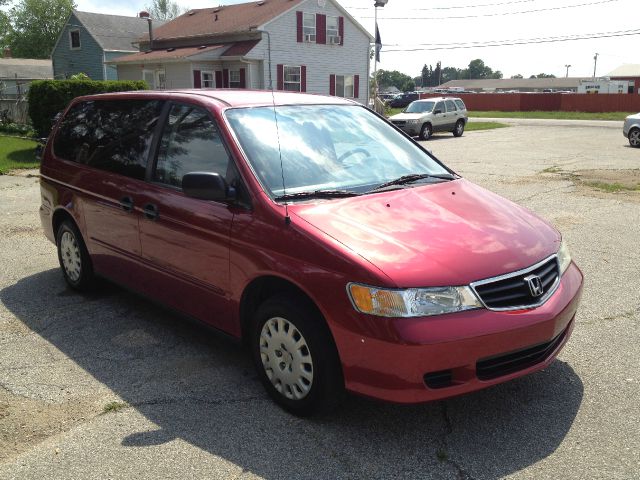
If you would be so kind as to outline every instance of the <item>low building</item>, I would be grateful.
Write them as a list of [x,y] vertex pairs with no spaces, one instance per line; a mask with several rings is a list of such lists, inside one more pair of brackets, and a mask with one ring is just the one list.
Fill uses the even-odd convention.
[[[133,43],[139,41],[142,36],[148,36],[149,26],[146,18],[112,15],[78,11],[73,10],[59,36],[52,52],[53,71],[56,79],[63,79],[82,72],[94,80],[118,80],[117,70],[115,66],[106,62],[112,59],[139,50]],[[160,25],[165,22],[155,22]]]
[[628,92],[631,93],[640,94],[640,64],[624,64],[611,72],[606,76],[613,80],[621,80],[629,82]]
[[350,98],[366,104],[368,97],[369,47],[374,38],[335,0],[264,0],[256,2],[192,10],[159,27],[154,27],[151,42],[146,39],[140,40],[140,52],[113,59],[110,63],[116,66],[119,79],[136,80],[144,79],[153,88],[222,88],[273,89],[333,95]]
[[53,78],[52,65],[51,60],[12,58],[10,50],[5,49],[4,58],[0,58],[0,99],[18,99],[23,98],[27,92],[32,81],[37,80],[49,79]]
[[462,89],[465,91],[498,93],[503,92],[541,92],[550,91],[559,92],[563,91],[570,92],[576,92],[581,81],[589,79],[582,77],[570,77],[565,78],[497,79],[479,79],[453,80],[440,85],[437,89]]

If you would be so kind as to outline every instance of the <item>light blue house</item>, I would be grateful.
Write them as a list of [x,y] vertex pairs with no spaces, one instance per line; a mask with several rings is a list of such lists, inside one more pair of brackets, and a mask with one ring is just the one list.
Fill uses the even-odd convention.
[[[94,80],[118,80],[117,67],[105,63],[110,60],[139,50],[133,43],[139,42],[141,38],[148,39],[148,23],[146,18],[131,17],[84,12],[73,10],[62,31],[52,52],[52,58],[54,78],[63,79],[79,73],[84,73]],[[164,22],[154,21],[154,25],[160,25]]]

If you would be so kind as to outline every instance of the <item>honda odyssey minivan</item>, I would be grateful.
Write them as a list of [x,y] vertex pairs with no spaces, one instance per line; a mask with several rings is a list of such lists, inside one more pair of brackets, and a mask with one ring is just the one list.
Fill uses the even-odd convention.
[[107,94],[75,98],[57,122],[44,149],[41,171],[41,218],[46,236],[56,244],[65,281],[77,291],[95,287],[95,277],[106,278],[247,343],[263,385],[276,402],[289,411],[303,416],[336,406],[345,391],[397,403],[425,402],[474,391],[542,369],[553,361],[571,334],[582,289],[582,276],[559,232],[533,213],[462,178],[393,125],[361,105],[340,98],[291,93],[238,90],[190,90]]

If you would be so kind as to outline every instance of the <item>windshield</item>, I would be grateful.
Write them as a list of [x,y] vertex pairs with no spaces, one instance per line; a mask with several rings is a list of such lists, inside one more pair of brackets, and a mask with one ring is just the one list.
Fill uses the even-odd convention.
[[434,106],[434,102],[427,102],[420,101],[411,103],[406,109],[404,113],[418,113],[431,112]]
[[446,169],[417,146],[366,108],[354,105],[296,105],[274,107],[277,114],[277,130],[273,107],[240,108],[228,110],[226,116],[240,143],[253,169],[267,192],[274,197],[299,192],[322,190],[338,190],[357,193],[362,193],[402,176],[412,174],[427,174],[440,175],[449,173]]

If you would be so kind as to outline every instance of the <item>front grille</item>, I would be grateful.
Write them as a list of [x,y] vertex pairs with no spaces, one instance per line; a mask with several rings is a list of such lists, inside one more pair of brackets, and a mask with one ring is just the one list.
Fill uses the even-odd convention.
[[566,330],[550,341],[521,350],[484,359],[479,360],[476,365],[476,374],[479,380],[490,380],[522,370],[533,366],[546,360],[564,339],[566,335]]
[[392,121],[393,124],[399,127],[402,127],[406,125],[406,121]]
[[[557,259],[555,255],[548,259],[528,269],[495,278],[472,283],[471,285],[487,308],[499,310],[534,307],[543,303],[556,288],[559,280],[559,268]],[[533,296],[529,283],[526,279],[532,276],[538,276],[542,290],[538,295]]]

